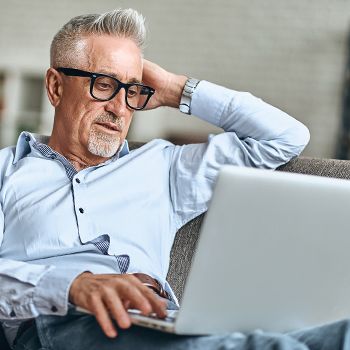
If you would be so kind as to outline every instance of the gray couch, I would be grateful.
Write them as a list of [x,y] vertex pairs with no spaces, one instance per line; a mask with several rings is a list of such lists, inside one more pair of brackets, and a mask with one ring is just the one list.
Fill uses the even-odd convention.
[[[201,215],[191,221],[179,230],[176,236],[171,253],[171,262],[168,276],[168,280],[174,289],[176,295],[181,302],[182,295],[197,240],[202,221],[204,215]],[[341,178],[350,179],[350,162],[341,160],[322,159],[306,158],[300,157],[291,161],[287,164],[277,169],[283,171],[323,176],[328,177]],[[0,326],[0,350],[7,350],[8,348],[3,337]],[[142,145],[138,143],[131,143],[130,148],[132,149]]]

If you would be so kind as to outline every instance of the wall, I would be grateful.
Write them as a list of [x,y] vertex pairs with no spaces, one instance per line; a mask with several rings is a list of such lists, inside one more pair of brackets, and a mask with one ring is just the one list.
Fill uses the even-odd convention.
[[[4,88],[5,106],[1,128],[1,141],[3,145],[10,143],[15,136],[15,122],[28,116],[19,117],[19,100],[26,99],[23,93],[23,75],[36,76],[43,74],[48,64],[48,51],[51,38],[61,25],[74,15],[92,12],[102,12],[117,7],[134,7],[144,14],[148,20],[149,35],[146,56],[172,71],[212,81],[234,89],[249,91],[286,111],[305,123],[310,128],[312,139],[304,155],[323,157],[334,157],[339,130],[343,79],[346,57],[346,43],[349,26],[350,2],[345,0],[271,0],[261,1],[257,0],[175,1],[130,0],[126,1],[96,0],[73,1],[61,0],[56,2],[41,0],[22,1],[16,0],[6,1],[0,0],[0,74],[5,71],[8,77]],[[193,118],[188,118],[175,111],[164,108],[154,111],[137,113],[130,135],[130,139],[145,140],[155,137],[180,137],[198,140],[205,139],[208,132],[218,132],[208,125]],[[52,122],[52,111],[42,93],[38,130],[49,133]],[[28,118],[34,118],[30,112]]]

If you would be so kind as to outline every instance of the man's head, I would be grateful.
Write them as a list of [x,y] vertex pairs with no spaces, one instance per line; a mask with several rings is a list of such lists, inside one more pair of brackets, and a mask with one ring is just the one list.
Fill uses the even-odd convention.
[[[93,155],[100,157],[110,157],[115,153],[125,138],[130,125],[134,109],[140,107],[140,101],[135,102],[135,98],[139,100],[145,99],[152,92],[137,85],[142,80],[142,49],[145,39],[145,27],[143,17],[131,8],[126,10],[116,10],[100,15],[86,15],[75,17],[65,24],[55,36],[51,45],[51,67],[47,73],[46,81],[49,99],[55,108],[55,121],[52,137],[54,142],[62,152],[65,144],[77,156],[83,159],[89,158]],[[137,83],[131,86],[119,84],[118,81],[128,84]],[[101,75],[89,74],[93,72]],[[113,77],[107,77],[102,74]]]

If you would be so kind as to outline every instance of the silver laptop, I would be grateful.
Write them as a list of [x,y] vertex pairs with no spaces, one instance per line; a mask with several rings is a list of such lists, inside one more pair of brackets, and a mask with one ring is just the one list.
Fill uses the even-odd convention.
[[203,223],[197,248],[185,288],[180,310],[164,320],[140,315],[136,310],[130,310],[133,323],[179,334],[205,334],[237,331],[248,332],[257,329],[281,332],[313,326],[350,317],[350,181],[312,176],[229,166],[224,166],[220,172],[208,212]]

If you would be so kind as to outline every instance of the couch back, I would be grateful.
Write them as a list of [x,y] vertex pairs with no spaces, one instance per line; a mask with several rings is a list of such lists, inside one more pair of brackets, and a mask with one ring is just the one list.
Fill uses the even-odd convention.
[[[168,274],[168,280],[173,288],[176,295],[181,302],[182,296],[186,280],[188,274],[199,233],[203,218],[205,214],[202,214],[191,221],[181,228],[177,234],[172,248],[170,268]],[[307,158],[299,157],[280,167],[276,170],[282,171],[322,176],[329,177],[349,179],[350,177],[350,161],[326,159]]]

